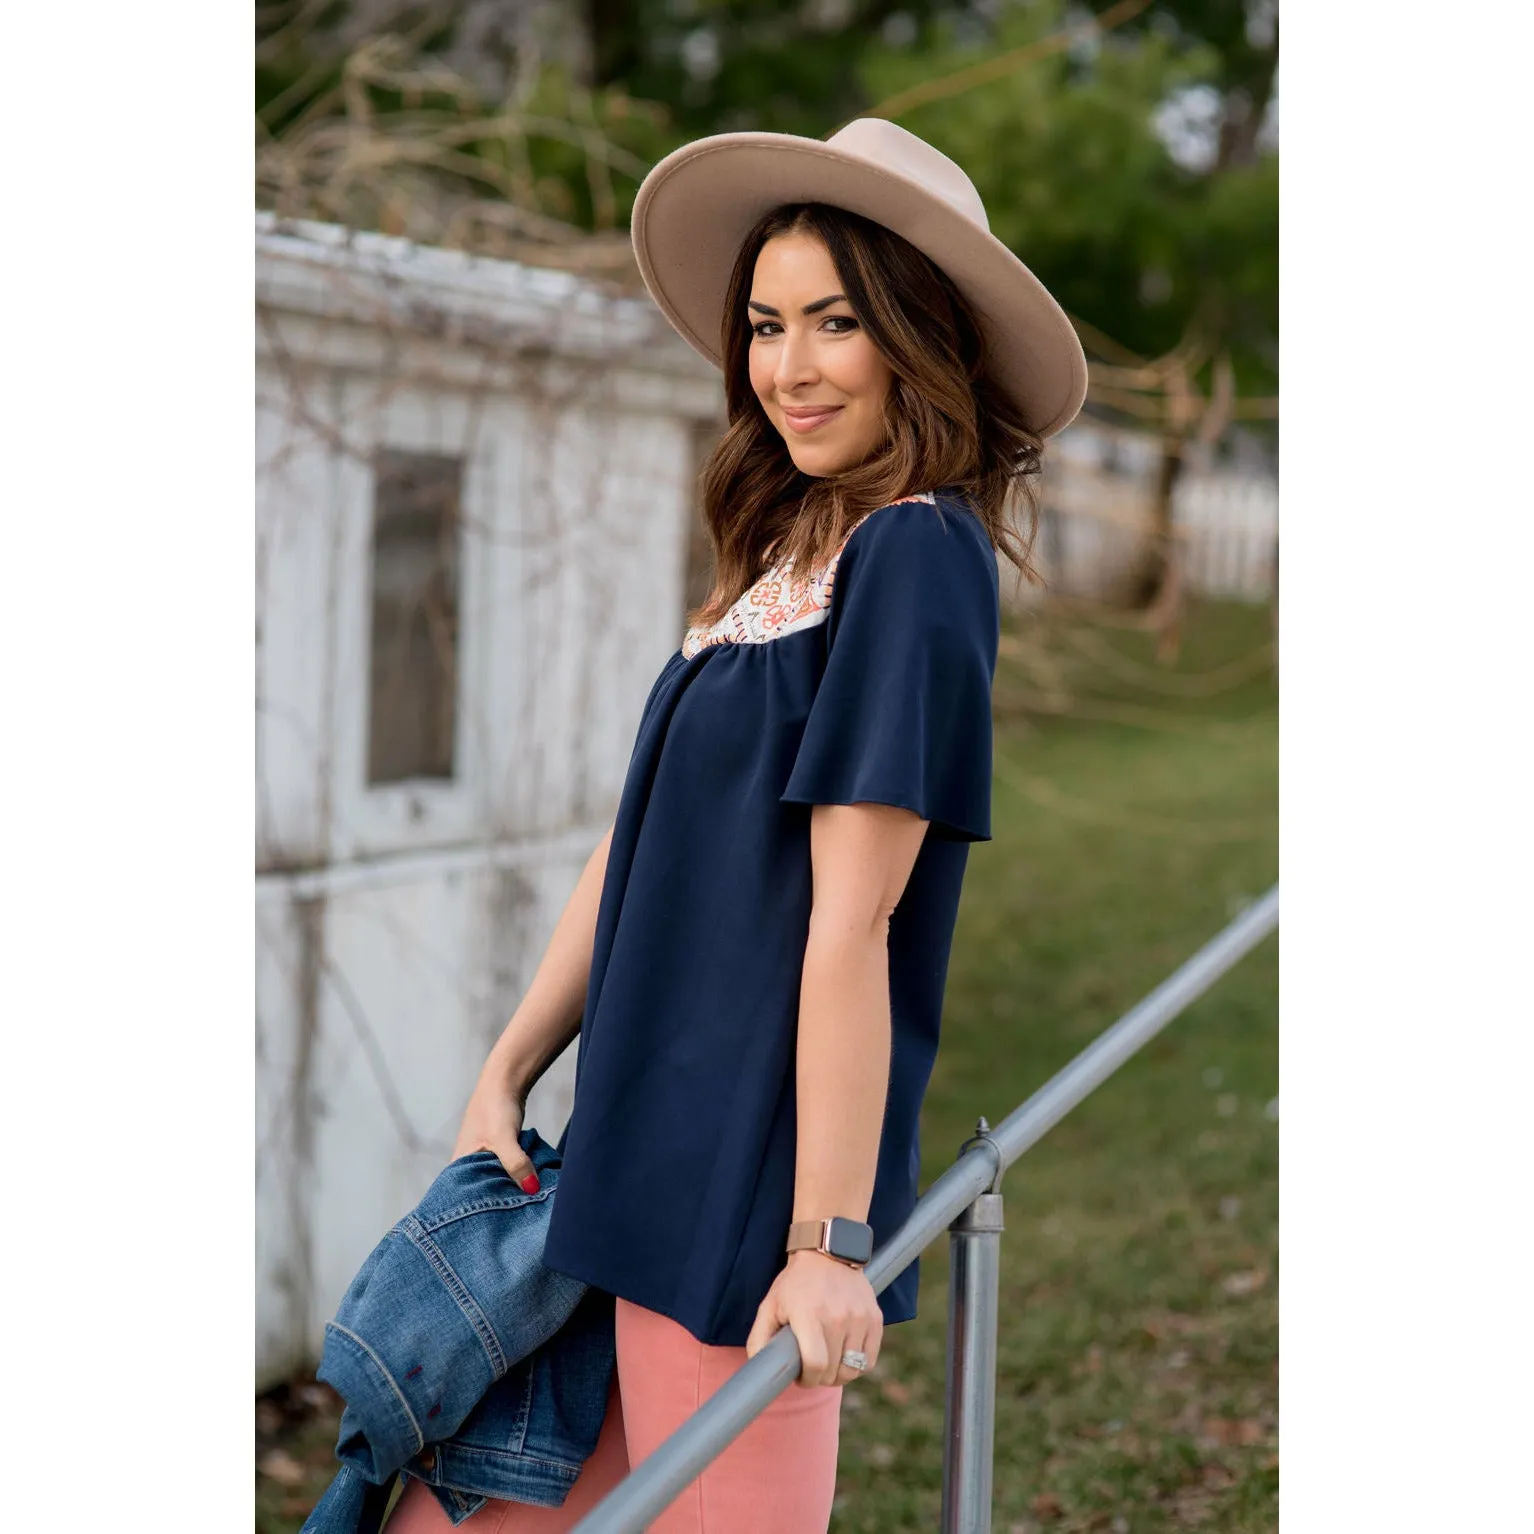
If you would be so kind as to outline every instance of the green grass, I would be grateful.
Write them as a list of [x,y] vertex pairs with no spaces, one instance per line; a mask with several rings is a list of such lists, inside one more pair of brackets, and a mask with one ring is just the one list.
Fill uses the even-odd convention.
[[[1005,1178],[993,1526],[997,1530],[1267,1530],[1277,1527],[1277,1122],[1277,944],[1270,938],[1016,1164]],[[1069,679],[1080,715],[1038,717],[1006,705],[1030,686],[1023,662],[1005,657],[1000,675],[993,843],[973,849],[950,973],[943,1043],[923,1113],[923,1188],[949,1166],[982,1112],[994,1125],[1276,879],[1276,684],[1258,656],[1269,635],[1263,610],[1210,606],[1194,613],[1180,664],[1169,673],[1153,666],[1145,635],[1099,630],[1087,636],[1129,664],[1080,666]],[[876,1375],[847,1391],[834,1533],[933,1529],[939,1525],[948,1260],[946,1239],[924,1253],[919,1318],[887,1331]],[[1028,618],[1017,632],[1058,659],[1082,653],[1056,625]],[[1209,691],[1175,682],[1228,668],[1246,679]]]
[[[1277,1527],[1277,1125],[1265,1109],[1277,1096],[1277,943],[1270,938],[1012,1168],[1005,1180],[993,1526],[996,1531],[1268,1531]],[[923,1112],[923,1188],[949,1166],[982,1112],[995,1124],[1276,879],[1277,687],[1261,653],[1271,637],[1265,610],[1211,605],[1193,611],[1178,666],[1156,667],[1147,636],[1038,616],[1011,623],[998,679],[994,842],[973,848],[949,978],[944,1039]],[[939,1526],[948,1257],[946,1239],[924,1253],[919,1318],[888,1330],[875,1374],[846,1390],[834,1534],[931,1530]],[[257,1475],[259,1534],[291,1532],[330,1477],[335,1418],[291,1409],[285,1419],[268,1400],[262,1453],[284,1449],[289,1487]]]

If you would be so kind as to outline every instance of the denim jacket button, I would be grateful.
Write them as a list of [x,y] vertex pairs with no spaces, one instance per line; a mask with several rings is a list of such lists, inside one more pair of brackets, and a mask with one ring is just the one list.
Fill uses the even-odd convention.
[[436,1463],[436,1456],[433,1450],[427,1449],[418,1456],[419,1463],[424,1470],[429,1472],[435,1469]]

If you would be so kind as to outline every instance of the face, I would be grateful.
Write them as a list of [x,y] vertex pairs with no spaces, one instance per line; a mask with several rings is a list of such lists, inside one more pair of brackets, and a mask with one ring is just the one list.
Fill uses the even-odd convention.
[[857,465],[878,448],[884,436],[884,410],[894,374],[863,329],[845,297],[827,248],[814,236],[796,232],[768,240],[757,258],[750,292],[748,317],[753,329],[749,350],[750,384],[772,424],[783,437],[795,466],[808,476],[827,477]]

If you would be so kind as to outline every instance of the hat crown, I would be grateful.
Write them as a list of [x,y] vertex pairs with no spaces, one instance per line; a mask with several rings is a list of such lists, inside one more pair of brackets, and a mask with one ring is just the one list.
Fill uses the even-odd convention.
[[919,137],[885,119],[869,118],[853,120],[825,141],[827,145],[910,181],[940,198],[982,229],[989,233],[988,216],[974,183],[958,164]]

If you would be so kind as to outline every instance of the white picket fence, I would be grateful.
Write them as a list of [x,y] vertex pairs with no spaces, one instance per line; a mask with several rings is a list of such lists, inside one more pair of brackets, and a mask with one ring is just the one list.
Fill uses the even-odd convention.
[[[1099,430],[1090,421],[1070,427],[1046,456],[1037,561],[1050,593],[1109,601],[1122,592],[1143,550],[1155,470],[1153,441],[1133,438],[1130,452],[1118,438],[1111,454],[1105,450]],[[1174,534],[1180,547],[1187,589],[1197,596],[1257,602],[1268,599],[1277,587],[1278,495],[1276,478],[1259,470],[1190,463],[1179,478],[1173,501]]]

